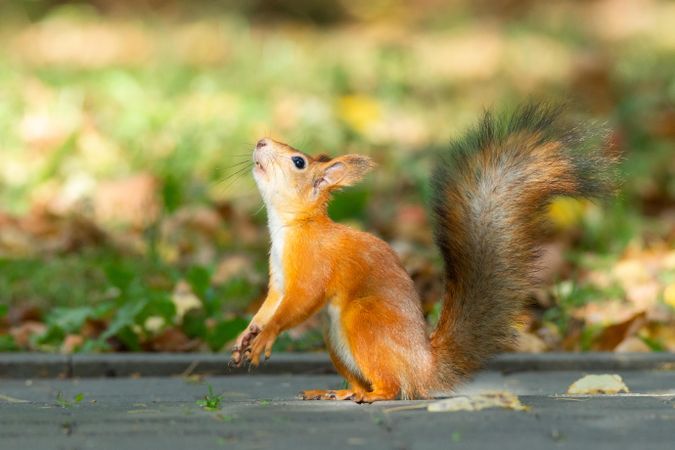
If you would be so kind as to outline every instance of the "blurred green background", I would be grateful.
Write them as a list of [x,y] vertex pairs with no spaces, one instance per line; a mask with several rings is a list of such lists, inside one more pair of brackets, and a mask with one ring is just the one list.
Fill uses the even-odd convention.
[[[380,165],[364,184],[339,194],[330,208],[333,218],[373,232],[392,243],[420,289],[430,321],[436,316],[442,268],[431,240],[426,208],[430,156],[475,122],[485,108],[505,108],[533,98],[567,103],[570,116],[607,125],[610,143],[623,155],[621,192],[616,200],[599,205],[560,199],[550,208],[552,227],[544,245],[542,277],[546,287],[532,294],[532,310],[524,319],[520,351],[597,350],[636,351],[675,350],[675,2],[650,0],[554,1],[383,0],[219,1],[100,0],[84,2],[28,0],[0,2],[0,350],[95,351],[164,351],[221,350],[244,326],[265,293],[268,238],[262,205],[245,164],[258,137],[271,136],[310,153],[367,153]],[[319,322],[314,320],[280,338],[276,349],[302,350],[322,348]]]

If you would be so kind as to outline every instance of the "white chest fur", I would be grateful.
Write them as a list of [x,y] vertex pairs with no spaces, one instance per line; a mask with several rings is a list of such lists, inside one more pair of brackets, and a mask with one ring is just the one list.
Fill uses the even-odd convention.
[[330,323],[328,332],[329,336],[330,345],[336,355],[350,372],[360,378],[363,378],[362,374],[353,356],[349,343],[346,338],[341,321],[341,312],[339,307],[329,304],[326,309]]
[[284,225],[276,213],[272,211],[268,211],[268,225],[272,243],[270,253],[270,273],[272,282],[275,288],[282,293],[284,292],[284,281],[283,258],[285,235],[286,234]]

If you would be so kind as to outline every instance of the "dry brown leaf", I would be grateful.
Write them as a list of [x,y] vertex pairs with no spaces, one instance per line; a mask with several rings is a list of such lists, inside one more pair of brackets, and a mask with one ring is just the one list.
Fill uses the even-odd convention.
[[31,348],[30,341],[31,336],[42,334],[46,331],[47,326],[40,322],[30,321],[26,321],[17,326],[10,328],[9,333],[13,338],[17,346],[23,349],[27,349]]
[[94,207],[97,223],[116,223],[130,225],[140,229],[145,227],[152,223],[158,216],[160,207],[159,192],[158,194],[159,184],[155,177],[147,173],[142,173],[131,177],[117,180],[101,182],[96,191],[94,198]]
[[633,336],[626,337],[627,338],[614,348],[614,351],[620,353],[633,353],[642,352],[647,353],[652,351],[640,338]]
[[536,353],[540,353],[547,350],[547,345],[542,339],[535,335],[531,333],[527,332],[522,332],[518,334],[518,339],[516,347],[517,352]]
[[572,311],[572,317],[588,324],[607,326],[611,325],[624,323],[632,319],[637,314],[645,311],[628,302],[615,301],[594,302],[585,305]]
[[16,305],[10,308],[7,314],[6,318],[9,325],[19,325],[24,322],[28,321],[41,322],[43,316],[42,311],[36,306],[28,304],[23,305]]
[[153,351],[168,352],[185,352],[195,350],[199,345],[199,341],[188,337],[179,329],[175,328],[168,328],[153,338],[150,344]]
[[74,352],[83,345],[84,341],[83,335],[75,334],[71,334],[66,336],[61,346],[61,353],[65,353],[69,354]]
[[107,324],[104,320],[91,319],[87,319],[79,333],[86,339],[95,339],[99,337],[107,328]]
[[222,284],[228,281],[234,277],[243,275],[248,276],[255,274],[255,271],[252,259],[248,256],[239,254],[234,254],[222,259],[218,265],[212,277],[212,282],[216,285]]
[[613,350],[628,337],[636,334],[645,323],[645,318],[646,314],[643,312],[638,314],[621,323],[611,325],[603,329],[601,333],[593,340],[592,346],[594,350],[605,351],[609,351]]

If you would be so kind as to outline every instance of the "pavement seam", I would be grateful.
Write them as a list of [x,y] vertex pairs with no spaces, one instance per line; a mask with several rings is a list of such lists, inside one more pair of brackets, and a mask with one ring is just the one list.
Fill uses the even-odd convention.
[[[197,375],[280,374],[335,374],[335,369],[325,353],[301,354],[279,353],[257,369],[249,371],[245,368],[234,368],[229,366],[229,356],[222,354],[192,353],[182,354],[141,353],[81,354],[66,355],[30,353],[0,353],[0,378],[67,378],[90,377],[168,376]],[[485,369],[507,373],[573,370],[583,372],[641,370],[675,371],[675,353],[622,354],[604,353],[573,354],[569,353],[549,353],[545,354],[504,354],[494,359]]]

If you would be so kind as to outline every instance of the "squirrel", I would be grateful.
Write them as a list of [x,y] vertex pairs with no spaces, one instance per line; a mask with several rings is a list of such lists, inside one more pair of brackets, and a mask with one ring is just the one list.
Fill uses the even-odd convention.
[[355,184],[376,165],[368,156],[351,154],[333,158],[323,155],[313,157],[290,146],[265,137],[257,142],[253,154],[253,174],[267,210],[271,240],[269,293],[245,331],[238,335],[231,358],[237,366],[246,361],[254,367],[270,355],[276,336],[325,308],[328,317],[327,348],[335,368],[348,381],[348,389],[302,391],[303,399],[374,401],[429,398],[434,393],[450,390],[480,368],[492,355],[512,348],[517,335],[514,326],[535,284],[537,236],[541,234],[545,208],[554,196],[597,197],[612,191],[611,168],[616,159],[597,145],[589,144],[581,127],[563,125],[559,107],[531,103],[502,116],[486,112],[479,124],[437,157],[431,180],[434,238],[445,263],[445,288],[440,319],[430,336],[413,281],[390,246],[377,237],[332,221],[326,212],[332,191]]

